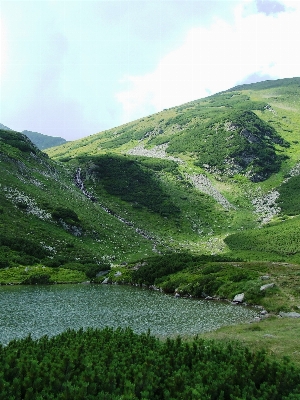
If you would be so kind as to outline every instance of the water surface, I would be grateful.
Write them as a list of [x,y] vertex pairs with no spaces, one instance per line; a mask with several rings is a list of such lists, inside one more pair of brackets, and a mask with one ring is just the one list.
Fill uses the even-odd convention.
[[252,320],[256,313],[253,309],[218,302],[177,298],[157,292],[128,286],[104,285],[90,285],[77,284],[77,285],[0,286],[0,342],[4,344],[15,338],[22,338],[30,334],[34,339],[44,335],[53,336],[69,328],[75,329],[91,327],[97,328],[110,327],[130,327],[137,333],[147,332],[148,328],[152,334],[161,337],[182,335],[194,335],[202,332],[214,330],[222,326],[245,322]]

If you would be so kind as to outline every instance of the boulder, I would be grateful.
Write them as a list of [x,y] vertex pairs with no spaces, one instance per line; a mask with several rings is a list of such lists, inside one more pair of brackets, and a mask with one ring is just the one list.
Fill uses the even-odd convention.
[[290,312],[284,313],[286,312],[281,312],[278,314],[282,317],[296,318],[300,318],[300,313],[294,312]]
[[271,288],[275,286],[275,283],[269,283],[271,284],[266,284],[261,286],[260,289],[260,291],[263,291],[269,288]]
[[265,310],[262,310],[260,313],[260,315],[266,315],[269,313]]
[[234,303],[242,303],[244,299],[245,296],[244,293],[242,293],[235,295],[235,296],[233,300]]

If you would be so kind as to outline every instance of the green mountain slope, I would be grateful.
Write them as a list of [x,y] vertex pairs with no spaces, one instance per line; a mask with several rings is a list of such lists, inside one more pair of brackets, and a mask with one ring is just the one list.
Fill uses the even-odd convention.
[[[282,205],[283,199],[288,197],[284,191],[297,178],[293,177],[289,184],[282,182],[292,174],[299,175],[300,133],[299,125],[300,97],[300,77],[268,82],[240,86],[204,99],[184,104],[95,135],[48,150],[48,154],[54,159],[62,161],[67,165],[80,164],[87,185],[96,191],[103,201],[118,208],[118,212],[130,213],[130,218],[154,232],[160,232],[170,247],[172,239],[175,247],[190,248],[194,250],[218,252],[226,250],[223,239],[235,231],[256,228],[280,214],[288,214]],[[145,167],[158,186],[159,190],[144,180]],[[153,211],[153,203],[160,207],[170,207],[166,214]]]
[[[60,137],[55,137],[42,134],[41,133],[25,130],[21,132],[28,137],[40,150],[44,150],[44,149],[56,146],[58,146],[61,144],[66,143],[66,140]],[[1,130],[12,131],[12,129],[0,123],[0,128]]]
[[[2,265],[17,266],[26,263],[64,267],[84,271],[100,269],[105,260],[117,263],[128,262],[167,252],[189,251],[208,255],[221,254],[246,260],[266,260],[299,262],[299,233],[296,226],[299,210],[298,203],[300,167],[300,130],[299,126],[300,96],[300,77],[240,86],[204,99],[191,102],[73,142],[69,142],[47,150],[48,157],[37,149],[24,135],[11,131],[0,131],[1,183],[1,207],[0,222]],[[276,237],[276,249],[267,243],[272,236]],[[38,243],[36,253],[27,251],[33,243]]]
[[101,265],[116,259],[120,262],[133,256],[143,255],[152,249],[152,243],[140,235],[132,228],[106,212],[97,204],[89,200],[76,185],[74,179],[75,171],[64,168],[49,159],[47,155],[41,152],[25,135],[15,132],[0,131],[1,190],[0,197],[0,264],[2,268],[23,265],[33,265],[42,263],[46,266],[54,267],[61,266],[85,271],[89,268],[101,269]]
[[34,132],[26,130],[25,129],[22,133],[26,135],[40,150],[43,150],[52,147],[62,145],[60,144],[66,143],[66,140],[60,137],[55,137],[42,134],[38,132]]

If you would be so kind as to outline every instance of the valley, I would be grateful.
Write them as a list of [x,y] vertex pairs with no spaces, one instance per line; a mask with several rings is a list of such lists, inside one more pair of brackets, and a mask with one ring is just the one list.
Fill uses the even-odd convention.
[[[209,97],[171,108],[112,129],[42,151],[22,133],[0,129],[0,291],[10,285],[51,285],[64,283],[101,282],[154,288],[178,298],[206,299],[233,301],[235,295],[242,294],[244,303],[261,307],[270,316],[254,324],[226,327],[204,335],[226,342],[230,338],[238,336],[245,345],[255,347],[257,343],[279,359],[288,354],[299,365],[299,351],[292,351],[299,327],[299,318],[280,317],[281,313],[300,316],[300,103],[300,77],[239,86]],[[282,336],[286,342],[281,351],[276,349]],[[294,332],[289,339],[280,326]],[[264,340],[261,335],[274,335],[274,345],[271,338]]]

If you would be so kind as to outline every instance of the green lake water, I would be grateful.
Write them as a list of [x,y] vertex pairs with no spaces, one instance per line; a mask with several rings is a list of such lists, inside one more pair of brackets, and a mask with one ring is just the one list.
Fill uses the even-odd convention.
[[195,335],[202,332],[214,330],[224,325],[229,325],[252,320],[256,313],[253,309],[242,306],[236,306],[220,302],[200,300],[177,298],[154,291],[127,286],[105,285],[79,285],[25,286],[0,286],[0,343],[7,344],[11,339],[22,338],[30,334],[34,339],[44,335],[53,336],[69,328],[74,329],[92,327],[96,328],[111,327],[130,327],[137,333],[147,332],[149,328],[152,334],[159,337]]

